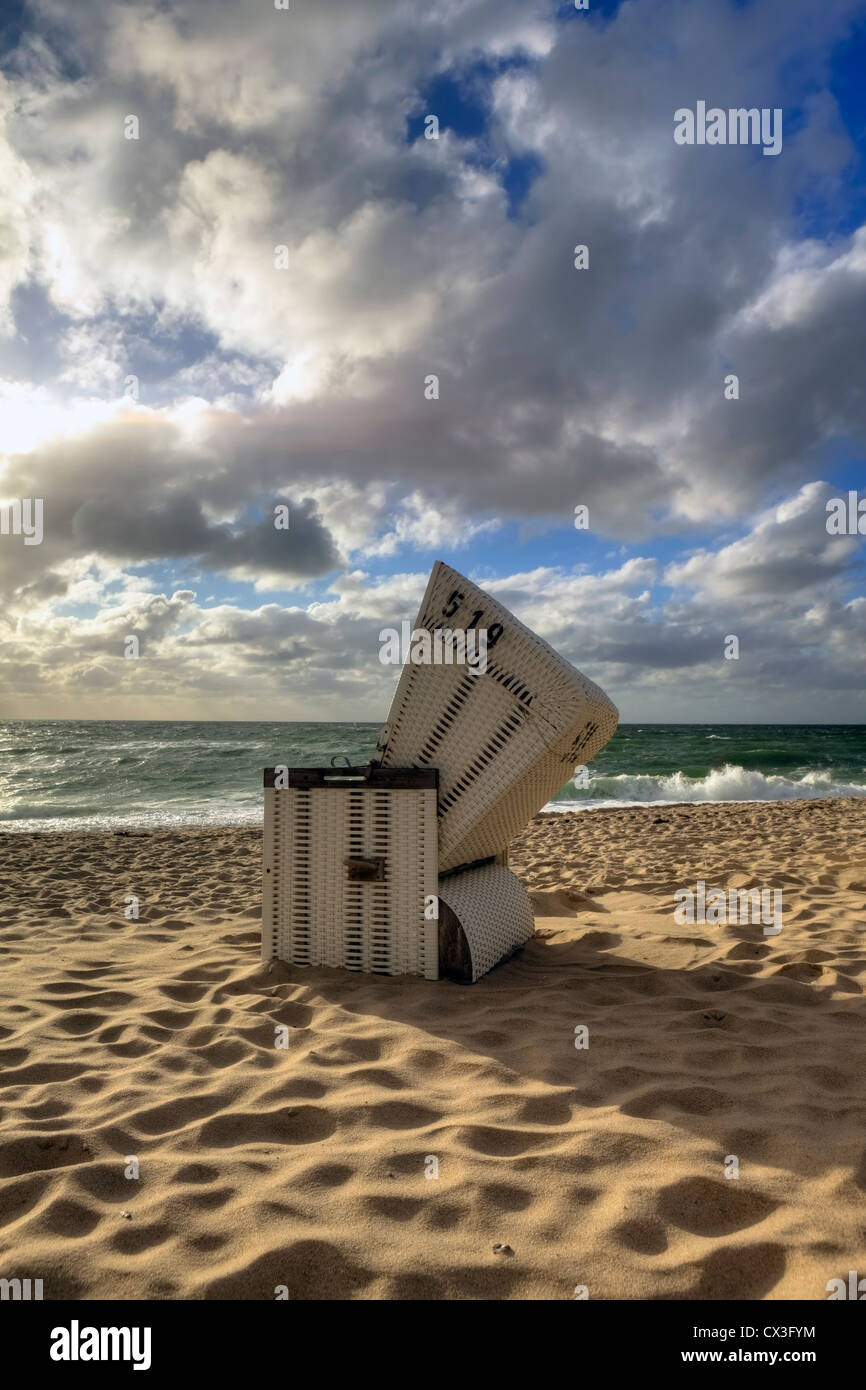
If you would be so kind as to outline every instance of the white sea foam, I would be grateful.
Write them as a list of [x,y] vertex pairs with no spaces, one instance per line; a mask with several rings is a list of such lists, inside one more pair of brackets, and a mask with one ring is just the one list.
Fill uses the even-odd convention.
[[590,778],[589,784],[578,793],[570,787],[544,809],[552,811],[568,811],[588,807],[680,803],[794,800],[866,795],[866,781],[854,783],[836,778],[830,770],[810,771],[796,779],[777,774],[769,775],[737,765],[725,764],[722,768],[714,769],[702,778],[691,778],[679,771],[669,775],[625,774]]

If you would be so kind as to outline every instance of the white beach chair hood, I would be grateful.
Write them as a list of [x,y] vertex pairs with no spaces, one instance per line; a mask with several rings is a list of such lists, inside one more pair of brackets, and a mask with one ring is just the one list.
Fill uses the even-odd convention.
[[448,565],[438,561],[433,568],[414,629],[464,631],[483,629],[487,634],[486,671],[474,674],[466,664],[416,664],[406,661],[377,749],[376,761],[385,767],[427,767],[439,769],[439,872],[495,857],[572,776],[576,767],[589,761],[609,740],[617,727],[618,711],[606,695],[495,599]]

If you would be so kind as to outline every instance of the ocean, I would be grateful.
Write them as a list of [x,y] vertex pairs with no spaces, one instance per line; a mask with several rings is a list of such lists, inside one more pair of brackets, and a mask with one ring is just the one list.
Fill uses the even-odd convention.
[[[262,815],[261,769],[270,765],[328,766],[334,756],[362,765],[372,755],[380,725],[369,723],[42,721],[0,723],[0,828],[8,831],[256,824]],[[866,725],[849,726],[624,724],[588,769],[586,785],[564,787],[547,809],[560,810],[670,802],[755,801],[866,795]]]

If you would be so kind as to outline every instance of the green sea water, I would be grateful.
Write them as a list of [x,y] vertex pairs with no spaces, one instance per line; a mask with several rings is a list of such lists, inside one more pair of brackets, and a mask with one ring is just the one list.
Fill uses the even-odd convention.
[[[368,723],[13,721],[0,725],[0,829],[67,829],[255,823],[262,818],[262,769],[268,765],[327,766],[335,756],[362,764],[373,755],[379,725]],[[866,726],[676,725],[625,724],[589,767],[586,786],[566,785],[551,804],[552,809],[675,802],[752,801],[866,795]]]

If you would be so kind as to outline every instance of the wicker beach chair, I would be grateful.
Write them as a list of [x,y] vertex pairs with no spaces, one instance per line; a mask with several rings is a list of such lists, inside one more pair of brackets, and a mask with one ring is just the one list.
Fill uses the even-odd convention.
[[414,629],[464,631],[483,628],[487,634],[487,664],[484,673],[473,673],[466,664],[404,664],[388,718],[380,734],[375,761],[385,767],[438,768],[439,778],[439,873],[494,858],[571,777],[576,766],[589,761],[614,734],[619,712],[604,693],[482,589],[440,561],[433,568]]
[[[505,865],[508,842],[567,781],[577,764],[590,760],[614,733],[618,715],[607,696],[481,589],[441,562],[435,564],[415,627],[431,635],[430,650],[446,660],[405,665],[372,763],[366,768],[265,770],[262,955],[300,965],[325,965],[388,975],[408,973],[473,983],[524,944],[533,933],[532,905],[524,887]],[[486,669],[473,672],[431,641],[445,626],[453,633],[482,629],[487,635]]]
[[277,958],[296,965],[323,965],[370,973],[417,974],[433,981],[439,977],[437,920],[438,863],[436,821],[437,777],[434,770],[343,767],[337,769],[283,768],[265,769],[262,948],[263,960]]
[[504,866],[491,864],[455,873],[439,879],[439,975],[460,983],[472,983],[509,957],[530,939],[534,930],[534,915],[528,892],[519,879]]

